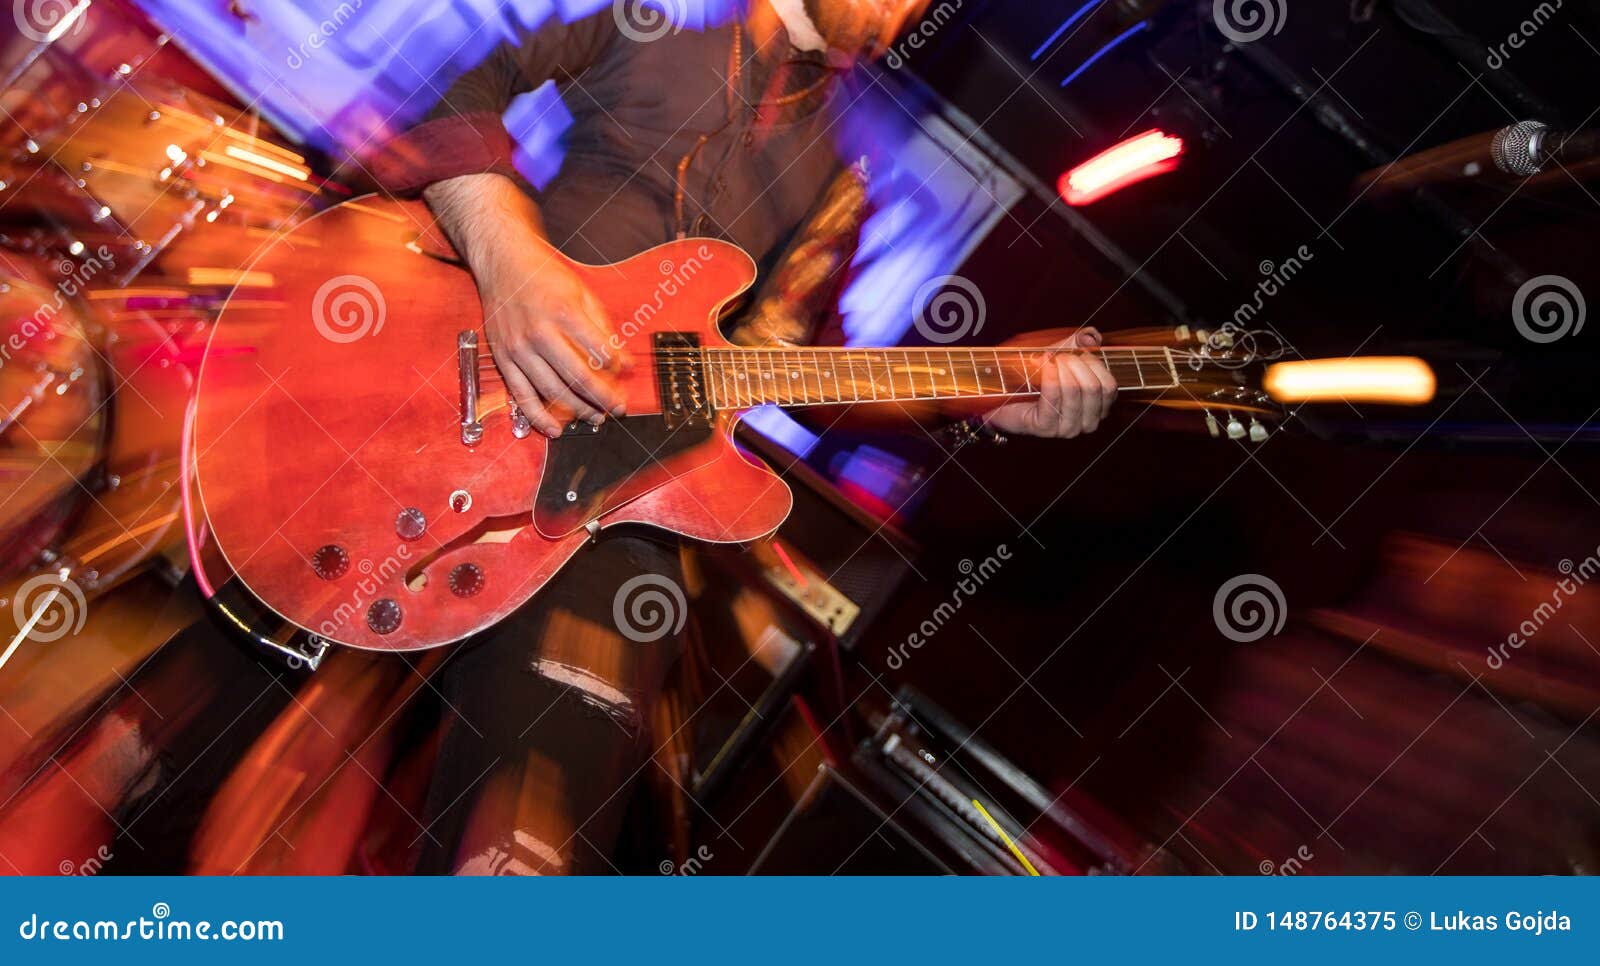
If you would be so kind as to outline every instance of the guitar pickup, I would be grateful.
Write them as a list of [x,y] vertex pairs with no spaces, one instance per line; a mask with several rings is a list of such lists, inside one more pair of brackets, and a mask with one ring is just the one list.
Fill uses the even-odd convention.
[[699,334],[684,332],[662,332],[652,336],[657,378],[658,400],[669,430],[688,424],[709,424],[713,411]]

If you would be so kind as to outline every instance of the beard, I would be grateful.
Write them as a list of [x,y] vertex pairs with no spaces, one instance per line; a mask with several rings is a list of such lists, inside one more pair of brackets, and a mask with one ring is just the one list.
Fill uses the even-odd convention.
[[872,56],[887,48],[910,15],[924,4],[925,0],[805,0],[805,8],[832,49],[852,57]]

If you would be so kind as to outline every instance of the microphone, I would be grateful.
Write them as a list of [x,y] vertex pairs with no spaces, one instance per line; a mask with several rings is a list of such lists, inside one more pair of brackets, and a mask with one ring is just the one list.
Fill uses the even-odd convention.
[[1525,178],[1540,174],[1558,164],[1590,160],[1600,155],[1600,131],[1558,132],[1539,121],[1525,120],[1496,131],[1491,144],[1491,158],[1496,167],[1504,173]]
[[1375,197],[1446,184],[1483,180],[1508,181],[1513,178],[1528,178],[1553,170],[1555,166],[1600,159],[1600,128],[1574,132],[1558,131],[1539,121],[1523,120],[1494,132],[1471,136],[1402,158],[1386,166],[1368,171],[1357,180],[1355,188],[1361,194],[1372,192]]

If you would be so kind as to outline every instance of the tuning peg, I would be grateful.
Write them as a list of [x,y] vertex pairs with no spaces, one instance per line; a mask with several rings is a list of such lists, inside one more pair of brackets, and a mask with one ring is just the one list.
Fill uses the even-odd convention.
[[1246,429],[1237,416],[1232,416],[1229,420],[1226,427],[1228,438],[1234,440],[1242,440],[1247,434]]
[[1249,439],[1255,443],[1262,443],[1269,437],[1269,431],[1267,427],[1254,418],[1251,419],[1249,430]]
[[1220,424],[1216,417],[1207,409],[1204,414],[1207,428],[1210,435],[1214,438],[1221,438],[1221,429]]

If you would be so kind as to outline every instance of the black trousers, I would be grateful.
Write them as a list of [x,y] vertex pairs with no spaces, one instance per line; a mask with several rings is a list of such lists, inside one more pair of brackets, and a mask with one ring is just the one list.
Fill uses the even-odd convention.
[[680,655],[687,614],[677,545],[639,537],[615,536],[584,548],[529,605],[451,658],[436,678],[448,720],[423,819],[427,826],[419,872],[470,874],[608,874],[632,788],[653,764],[648,721],[667,674]]

